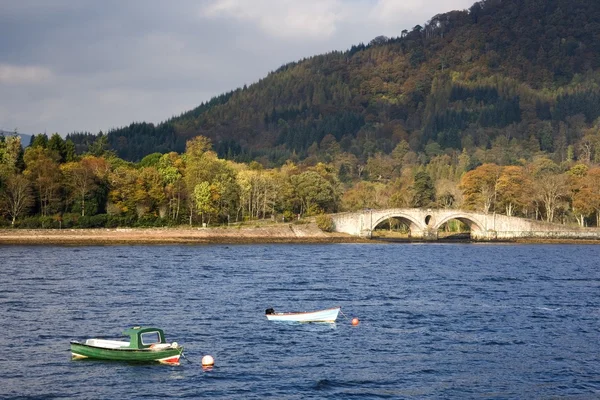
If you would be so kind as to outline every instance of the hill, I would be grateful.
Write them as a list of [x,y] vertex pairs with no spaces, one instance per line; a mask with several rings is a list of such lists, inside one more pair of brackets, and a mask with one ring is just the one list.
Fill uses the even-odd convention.
[[0,128],[0,136],[4,136],[5,137],[17,135],[21,138],[21,143],[23,147],[27,147],[30,143],[31,139],[33,135],[18,133],[14,131],[13,132],[2,130]]
[[[368,45],[359,44],[344,52],[333,52],[284,65],[255,84],[231,91],[161,124],[136,123],[108,132],[108,142],[120,157],[136,162],[150,153],[172,151],[183,152],[186,140],[197,135],[209,136],[220,157],[243,161],[258,160],[265,165],[280,165],[289,159],[302,160],[315,155],[341,151],[351,153],[363,162],[376,153],[388,154],[403,141],[416,153],[438,153],[448,149],[490,148],[500,140],[518,144],[524,153],[542,150],[553,154],[560,161],[566,157],[570,147],[577,149],[589,129],[600,115],[600,2],[585,0],[488,0],[475,3],[470,9],[435,15],[425,25],[402,30],[396,38],[376,37]],[[507,154],[505,163],[510,163],[523,154]],[[74,142],[83,135],[73,135]]]

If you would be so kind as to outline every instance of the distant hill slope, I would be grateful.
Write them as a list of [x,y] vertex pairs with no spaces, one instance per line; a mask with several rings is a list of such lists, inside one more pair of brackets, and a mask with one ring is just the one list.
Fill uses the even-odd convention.
[[[20,135],[22,147],[27,147],[30,143],[31,139],[33,135],[18,133],[17,134],[19,137]],[[0,136],[6,136],[4,137],[10,136],[14,136],[16,132],[12,132],[3,130],[0,129]]]
[[377,37],[367,45],[358,45],[345,52],[334,52],[287,64],[253,85],[229,92],[159,125],[135,124],[108,132],[109,143],[121,157],[135,161],[152,152],[183,151],[187,139],[200,134],[211,138],[220,156],[245,161],[253,159],[276,165],[291,157],[302,159],[312,152],[325,151],[334,145],[363,159],[376,152],[388,153],[403,139],[417,152],[429,144],[436,143],[442,148],[487,147],[498,135],[525,142],[535,140],[543,151],[559,151],[581,139],[568,128],[575,123],[590,126],[600,115],[600,2],[585,0],[487,0],[476,3],[468,10],[435,15],[425,25],[402,31],[394,38]]

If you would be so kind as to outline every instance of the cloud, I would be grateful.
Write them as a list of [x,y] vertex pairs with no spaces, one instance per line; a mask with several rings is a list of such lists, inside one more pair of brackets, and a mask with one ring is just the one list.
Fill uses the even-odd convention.
[[252,2],[244,0],[213,0],[201,10],[201,16],[211,18],[230,18],[242,21],[249,21],[255,24],[266,33],[271,36],[296,39],[301,38],[316,39],[331,36],[336,30],[336,24],[341,19],[343,10],[341,2],[337,0],[305,0],[301,1],[291,0],[257,0]]
[[19,84],[36,84],[48,82],[53,77],[53,73],[47,68],[39,66],[20,66],[5,64],[0,64],[0,84],[18,85]]

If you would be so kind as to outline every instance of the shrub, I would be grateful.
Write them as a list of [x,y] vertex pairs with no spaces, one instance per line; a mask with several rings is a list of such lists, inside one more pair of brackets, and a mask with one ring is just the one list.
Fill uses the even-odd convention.
[[62,222],[60,225],[61,228],[67,229],[74,228],[78,227],[78,221],[81,216],[79,215],[81,214],[73,213],[66,213],[62,215]]
[[285,222],[291,222],[297,219],[295,214],[292,211],[286,210],[283,213],[283,217],[285,218]]
[[96,215],[80,217],[78,221],[78,226],[81,228],[104,228],[107,224],[108,218],[108,214],[98,214]]
[[140,227],[160,227],[167,226],[168,222],[164,219],[157,216],[151,215],[145,215],[141,217],[140,217],[135,225],[135,226]]
[[15,227],[17,228],[28,229],[37,229],[41,228],[41,226],[40,221],[38,216],[33,216],[31,217],[26,217],[22,219],[17,219],[15,223]]
[[334,229],[334,223],[332,217],[328,215],[321,214],[316,217],[316,223],[318,227],[322,230],[326,232],[332,232]]
[[133,227],[136,222],[137,218],[133,215],[108,215],[106,226],[107,228],[128,227]]

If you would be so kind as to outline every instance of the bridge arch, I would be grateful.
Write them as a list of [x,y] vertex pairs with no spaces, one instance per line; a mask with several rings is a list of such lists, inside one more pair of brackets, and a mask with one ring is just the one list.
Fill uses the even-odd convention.
[[417,220],[412,216],[399,212],[391,212],[383,215],[378,218],[372,223],[371,230],[375,230],[376,227],[383,222],[392,218],[397,219],[406,224],[411,231],[412,232],[418,231],[422,231],[425,227]]
[[469,227],[471,231],[484,231],[485,229],[483,228],[485,225],[479,221],[476,220],[473,216],[460,213],[454,213],[443,217],[443,218],[436,222],[433,227],[436,231],[444,224],[451,220],[457,220],[463,223]]

